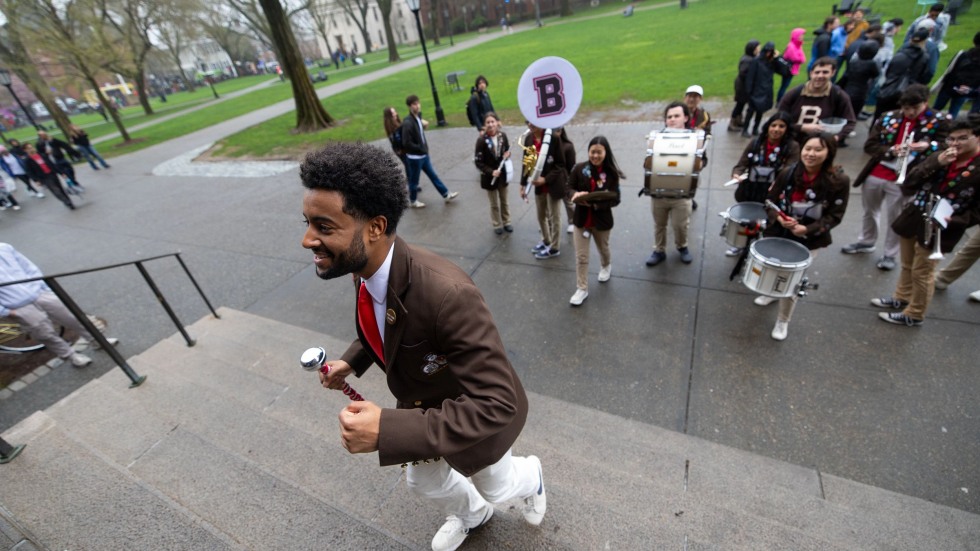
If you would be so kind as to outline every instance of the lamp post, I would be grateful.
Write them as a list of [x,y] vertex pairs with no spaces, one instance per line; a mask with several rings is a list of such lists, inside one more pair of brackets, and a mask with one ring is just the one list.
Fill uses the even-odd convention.
[[419,15],[420,7],[420,0],[406,0],[407,5],[414,15],[417,25],[417,30],[422,47],[434,100],[435,112],[438,126],[446,126],[447,124],[439,99],[434,79],[432,73],[423,31]]
[[23,104],[12,88],[12,78],[9,69],[0,69],[0,84],[6,87],[18,105],[25,114],[32,125],[38,130],[43,130],[44,128],[37,123],[33,118],[30,112]]

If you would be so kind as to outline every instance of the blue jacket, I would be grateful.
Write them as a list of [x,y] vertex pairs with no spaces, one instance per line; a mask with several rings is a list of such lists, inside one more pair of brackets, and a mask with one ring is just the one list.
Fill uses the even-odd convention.
[[829,55],[835,57],[840,57],[844,52],[846,44],[847,34],[842,25],[834,30],[831,36],[831,45]]
[[[21,254],[12,246],[6,243],[0,243],[0,283],[15,281],[43,276],[38,267]],[[41,293],[49,290],[42,280],[22,284],[0,287],[0,317],[9,316],[10,310],[14,310],[33,303],[37,300]]]
[[[0,168],[5,172],[12,177],[16,176],[15,175],[12,169],[2,156],[0,156]],[[23,174],[26,174],[26,169],[24,166],[22,161],[15,155],[11,153],[11,157],[17,162],[20,167]]]

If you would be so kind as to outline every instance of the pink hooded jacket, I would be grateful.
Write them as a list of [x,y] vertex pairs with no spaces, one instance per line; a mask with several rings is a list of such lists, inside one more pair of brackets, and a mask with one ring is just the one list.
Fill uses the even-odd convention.
[[795,28],[791,33],[791,38],[784,51],[782,57],[792,62],[790,74],[794,76],[798,74],[800,65],[806,61],[806,57],[803,50],[803,37],[806,32],[804,28]]

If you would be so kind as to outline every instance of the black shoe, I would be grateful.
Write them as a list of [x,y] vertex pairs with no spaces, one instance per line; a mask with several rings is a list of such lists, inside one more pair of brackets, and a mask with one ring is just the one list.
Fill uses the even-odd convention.
[[692,199],[692,211],[695,210],[697,210],[698,206],[696,200]]
[[654,266],[660,263],[666,259],[666,254],[658,251],[654,251],[651,255],[646,261],[646,266]]
[[680,260],[685,264],[689,264],[693,261],[693,257],[687,247],[677,249],[680,256]]

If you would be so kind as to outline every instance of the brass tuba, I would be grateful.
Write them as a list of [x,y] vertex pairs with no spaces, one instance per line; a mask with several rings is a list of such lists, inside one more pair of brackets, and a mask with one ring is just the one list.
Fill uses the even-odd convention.
[[517,143],[523,151],[523,156],[522,161],[525,174],[530,174],[533,172],[537,162],[538,154],[537,150],[534,146],[528,147],[524,145],[525,137],[532,131],[528,129],[518,137]]

